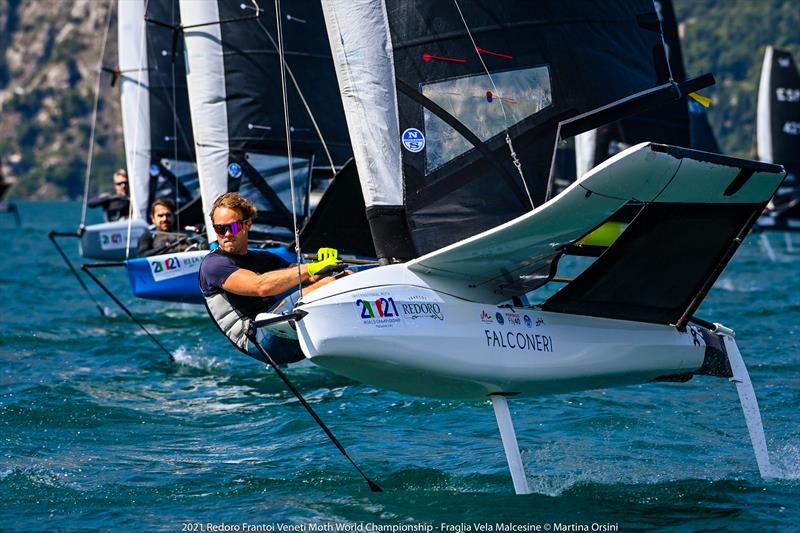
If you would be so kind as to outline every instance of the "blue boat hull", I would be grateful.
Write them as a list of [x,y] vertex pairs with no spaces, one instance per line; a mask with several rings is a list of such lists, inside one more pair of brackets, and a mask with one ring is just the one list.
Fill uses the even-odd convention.
[[[125,261],[127,271],[132,291],[135,297],[140,298],[172,302],[202,304],[203,298],[198,285],[198,273],[202,260],[209,253],[209,250],[184,252],[132,259]],[[290,262],[296,262],[296,254],[285,247],[275,247],[266,249]]]

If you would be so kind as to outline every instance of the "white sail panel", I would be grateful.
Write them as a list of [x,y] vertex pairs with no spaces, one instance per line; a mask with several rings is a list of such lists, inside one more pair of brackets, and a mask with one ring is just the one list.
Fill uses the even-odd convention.
[[773,163],[772,129],[771,118],[771,87],[773,56],[773,47],[768,46],[766,50],[762,66],[758,95],[757,108],[757,150],[758,158],[763,161]]
[[399,145],[400,137],[392,45],[384,2],[379,0],[330,0],[322,3],[325,18],[354,155],[358,169],[366,206],[381,205],[398,206],[403,204],[402,167]]
[[187,81],[203,209],[209,242],[217,240],[208,214],[215,199],[227,191],[229,152],[224,63],[220,25],[213,23],[219,21],[218,2],[199,2],[191,0],[181,0],[180,5],[183,26],[212,23],[184,31],[186,51]]
[[120,75],[120,90],[123,130],[132,207],[132,219],[146,218],[149,190],[150,135],[149,82],[145,28],[145,0],[120,0],[118,6],[118,50]]

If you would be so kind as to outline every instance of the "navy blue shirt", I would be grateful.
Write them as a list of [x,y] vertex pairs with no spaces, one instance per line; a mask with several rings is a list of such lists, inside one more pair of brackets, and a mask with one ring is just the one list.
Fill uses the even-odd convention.
[[263,250],[250,250],[244,255],[229,254],[218,248],[206,256],[201,265],[199,275],[199,283],[202,294],[207,298],[216,294],[225,293],[230,305],[246,316],[253,318],[259,313],[267,310],[275,304],[276,300],[275,296],[262,297],[244,296],[225,291],[222,286],[231,274],[241,268],[260,274],[267,272],[289,267],[289,263],[279,256]]

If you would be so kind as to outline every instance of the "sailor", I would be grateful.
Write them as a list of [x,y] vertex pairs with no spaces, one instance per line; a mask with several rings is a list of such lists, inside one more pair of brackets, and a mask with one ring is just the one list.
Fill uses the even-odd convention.
[[110,222],[128,218],[130,202],[129,195],[129,184],[127,171],[124,169],[118,169],[114,174],[113,178],[114,188],[114,193],[103,193],[91,199],[87,203],[88,207],[102,207],[104,210],[104,214],[106,222]]
[[137,246],[137,256],[142,257],[179,252],[198,247],[196,240],[183,233],[176,233],[175,228],[175,204],[170,198],[157,198],[151,206],[151,217],[152,225],[149,230],[142,234],[139,238]]
[[210,315],[224,334],[242,351],[255,358],[264,361],[260,353],[248,337],[257,334],[259,343],[279,365],[302,360],[298,344],[294,341],[253,331],[253,321],[258,313],[291,311],[299,296],[297,288],[300,284],[310,284],[302,289],[305,294],[335,280],[332,274],[342,272],[344,268],[335,249],[324,248],[319,251],[317,262],[291,265],[280,257],[264,250],[248,249],[248,235],[257,212],[255,206],[248,200],[237,193],[231,192],[222,195],[214,202],[210,214],[214,230],[218,237],[218,247],[204,258],[199,271],[199,284]]

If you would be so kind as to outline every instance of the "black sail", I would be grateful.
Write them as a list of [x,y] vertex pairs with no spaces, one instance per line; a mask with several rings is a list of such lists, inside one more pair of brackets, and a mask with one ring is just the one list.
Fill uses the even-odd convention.
[[[419,129],[427,138],[423,151],[402,151],[406,217],[417,256],[514,219],[544,201],[559,122],[655,86],[668,78],[657,18],[651,1],[601,2],[519,2],[510,0],[460,3],[386,0],[397,80],[400,130]],[[507,131],[524,174],[523,183],[506,142]],[[495,83],[484,72],[484,63]]]
[[[199,186],[195,163],[195,155],[187,88],[184,43],[179,31],[180,15],[178,0],[152,0],[146,3],[146,47],[149,83],[148,97],[150,109],[150,154],[148,204],[148,214],[151,202],[158,198],[171,198],[180,210],[199,198]],[[199,223],[202,218],[195,213],[193,217],[181,219],[180,224]],[[138,43],[129,43],[133,47]]]
[[[217,103],[224,102],[224,107],[210,122],[208,116],[195,117],[195,133],[198,145],[217,150],[216,162],[210,166],[201,164],[201,179],[205,183],[224,178],[224,183],[209,187],[209,198],[203,193],[206,212],[217,195],[229,191],[237,191],[254,201],[259,211],[255,229],[268,237],[292,238],[292,204],[275,7],[270,3],[234,2],[220,0],[203,3],[183,0],[182,7],[189,20],[186,32],[190,61],[190,78],[194,76],[208,98],[201,103],[199,97],[191,104],[195,113],[205,113]],[[292,170],[296,192],[295,210],[301,224],[308,214],[309,191],[314,170],[330,176],[352,156],[325,28],[319,3],[308,0],[299,0],[282,5],[283,45],[286,64],[290,71],[286,80],[289,122],[291,130]],[[211,58],[207,52],[193,52],[206,45],[221,61]],[[224,120],[223,128],[215,120]]]

